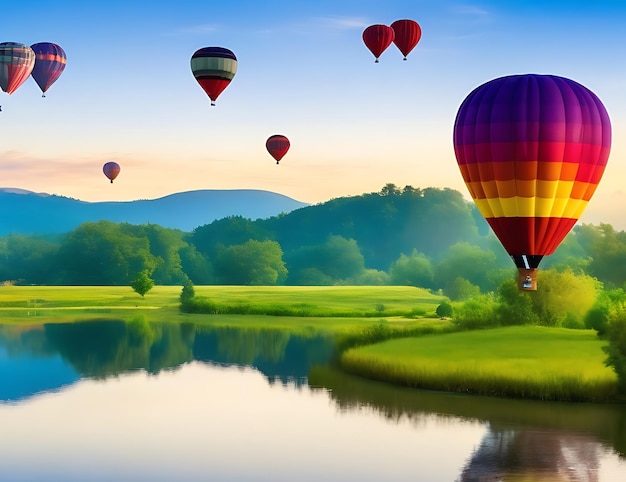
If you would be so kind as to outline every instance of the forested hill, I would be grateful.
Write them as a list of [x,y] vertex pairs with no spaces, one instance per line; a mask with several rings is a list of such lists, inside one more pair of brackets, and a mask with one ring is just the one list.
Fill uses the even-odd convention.
[[0,235],[15,234],[52,234],[69,232],[84,222],[104,220],[134,224],[156,224],[164,227],[190,231],[197,227],[228,216],[241,216],[252,219],[265,218],[288,212],[309,205],[283,195],[261,190],[201,190],[177,193],[157,199],[122,202],[86,202],[66,197],[31,192],[19,189],[0,188]]
[[[149,275],[156,284],[184,284],[187,279],[198,285],[331,285],[335,284],[410,285],[442,290],[451,298],[469,290],[494,291],[503,280],[511,277],[514,270],[512,262],[474,205],[453,189],[398,187],[388,183],[381,191],[341,198],[275,215],[253,219],[240,215],[230,214],[187,231],[159,225],[157,217],[141,222],[105,220],[84,223],[61,234],[12,234],[0,236],[0,284],[127,285],[141,273]],[[601,282],[620,287],[626,282],[623,268],[626,249],[626,232],[617,232],[609,225],[575,227],[555,253],[542,262],[542,267],[560,266],[596,277]],[[203,210],[198,204],[187,202],[175,215],[187,210]]]
[[248,224],[240,220],[226,219],[196,228],[190,239],[199,250],[210,255],[214,246],[244,243],[250,239],[262,240],[271,239],[279,243],[283,252],[305,257],[316,257],[310,248],[325,244],[333,235],[356,241],[368,267],[385,270],[403,253],[409,255],[414,249],[430,257],[437,257],[450,246],[462,241],[477,245],[484,244],[484,236],[490,232],[488,226],[473,204],[466,201],[458,191],[447,189],[405,187],[401,189],[389,184],[380,191],[356,196],[339,198],[282,215]]

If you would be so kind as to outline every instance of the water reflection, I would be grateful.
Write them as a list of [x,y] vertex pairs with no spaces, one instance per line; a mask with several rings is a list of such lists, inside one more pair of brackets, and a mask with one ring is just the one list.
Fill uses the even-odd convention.
[[535,429],[529,428],[495,430],[491,428],[484,437],[480,445],[462,471],[460,480],[464,482],[492,480],[510,480],[514,477],[525,480],[553,482],[564,481],[580,481],[599,482],[599,459],[600,449],[592,436],[585,434],[547,431],[539,428]]
[[226,365],[254,366],[264,374],[271,383],[275,382],[300,384],[306,383],[309,367],[316,363],[326,363],[333,353],[332,339],[324,335],[297,336],[285,331],[262,329],[245,329],[217,328],[188,323],[156,324],[148,323],[141,317],[127,322],[120,320],[106,320],[26,326],[0,325],[0,401],[10,401],[28,397],[41,392],[58,389],[82,378],[106,379],[130,371],[143,370],[154,376],[164,370],[174,370],[194,360]]
[[[151,447],[149,452],[170,465],[170,477],[177,469],[176,460],[186,457],[188,480],[202,480],[206,470],[215,470],[226,480],[235,480],[231,473],[241,474],[239,480],[342,480],[570,481],[609,482],[626,479],[626,406],[554,403],[469,396],[405,389],[348,375],[329,365],[333,355],[332,339],[321,335],[299,336],[279,330],[219,328],[190,324],[151,324],[139,317],[127,323],[120,320],[29,326],[0,326],[0,425],[12,438],[0,443],[0,471],[9,466],[18,475],[28,473],[20,461],[30,456],[33,449],[42,458],[50,458],[48,434],[66,432],[62,446],[65,453],[80,451],[85,443],[94,450],[83,457],[98,460],[78,461],[59,455],[62,465],[87,467],[72,480],[98,480],[85,477],[89,465],[102,464],[102,480],[124,480],[124,461],[114,474],[99,457],[122,457],[137,446]],[[135,470],[149,470],[151,478],[131,480],[176,480],[158,476],[167,470],[150,457],[143,460],[137,455]],[[187,444],[184,451],[174,446],[174,439],[195,440],[199,447],[211,447],[215,457],[209,461]],[[238,452],[236,442],[242,440],[255,451],[245,454],[250,467],[231,467]],[[298,460],[278,473],[271,473],[278,460]],[[133,448],[115,439],[123,431]],[[57,480],[38,472],[30,480]],[[150,431],[158,425],[160,438]],[[302,467],[309,468],[306,476],[301,475]],[[168,459],[168,450],[178,454]],[[59,480],[69,480],[67,472]]]
[[418,426],[434,415],[444,423],[459,423],[458,420],[479,421],[486,423],[487,429],[481,442],[468,459],[458,479],[463,482],[476,481],[526,480],[539,481],[587,481],[614,480],[600,478],[599,458],[613,452],[624,461],[622,468],[623,480],[626,480],[626,406],[540,402],[447,394],[394,387],[387,384],[363,380],[328,367],[313,367],[308,380],[312,387],[331,388],[330,395],[341,410],[353,410],[365,407],[375,410],[386,419],[400,423],[405,419]]

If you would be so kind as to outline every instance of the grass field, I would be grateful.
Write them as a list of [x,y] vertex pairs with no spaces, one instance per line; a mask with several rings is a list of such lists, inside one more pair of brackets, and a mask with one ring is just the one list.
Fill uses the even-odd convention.
[[489,395],[569,401],[606,401],[614,398],[617,390],[617,378],[614,372],[602,364],[606,357],[601,348],[604,343],[590,330],[573,330],[532,326],[521,326],[398,339],[348,350],[342,354],[341,363],[344,369],[362,376],[414,387]]
[[[215,302],[219,313],[238,312],[252,312],[255,316],[240,314],[194,315],[181,313],[179,307],[180,286],[155,286],[143,299],[129,287],[92,287],[2,286],[0,290],[0,323],[65,322],[69,321],[107,318],[128,319],[141,315],[149,322],[178,322],[189,321],[225,325],[263,326],[290,329],[320,329],[328,331],[343,332],[371,325],[375,320],[384,318],[391,327],[409,327],[421,322],[421,316],[432,317],[442,298],[421,289],[409,287],[296,287],[195,286],[196,295],[209,298]],[[303,316],[258,316],[276,311],[303,313]],[[434,325],[442,324],[441,320],[430,318],[427,322]]]

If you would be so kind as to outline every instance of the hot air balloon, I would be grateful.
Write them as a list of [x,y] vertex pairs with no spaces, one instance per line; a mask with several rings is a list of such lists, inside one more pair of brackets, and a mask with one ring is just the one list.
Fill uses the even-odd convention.
[[380,56],[394,40],[394,32],[392,28],[388,26],[380,24],[376,24],[368,27],[363,31],[362,37],[365,44],[375,57],[375,63],[378,63]]
[[407,56],[419,42],[422,33],[421,28],[416,21],[407,19],[397,20],[390,25],[394,32],[394,38],[393,42],[402,53],[404,57],[403,60],[407,61]]
[[611,127],[608,113],[599,98],[587,88],[572,80],[552,75],[527,74],[506,76],[489,81],[473,90],[461,104],[455,120],[453,138],[456,158],[467,187],[478,208],[518,268],[520,290],[535,290],[538,265],[544,256],[552,254],[577,221],[591,198],[604,172],[611,146]]
[[18,87],[24,83],[32,72],[35,61],[35,52],[28,46],[20,43],[10,42],[0,43],[0,88],[8,94],[12,94]]
[[111,184],[115,178],[119,175],[121,169],[118,163],[111,161],[106,163],[105,163],[103,167],[103,171],[105,175],[110,180]]
[[31,47],[35,53],[35,63],[31,75],[38,85],[42,92],[42,97],[45,97],[45,93],[54,82],[59,78],[66,66],[66,55],[63,49],[57,44],[46,42],[42,42],[31,45]]
[[279,162],[284,156],[288,151],[290,147],[290,142],[286,136],[277,134],[269,137],[266,142],[266,147],[271,156],[276,160],[276,164],[279,164]]
[[235,54],[231,51],[225,48],[219,47],[206,47],[198,50],[191,56],[191,69],[195,78],[211,100],[211,105],[215,106],[215,101],[222,92],[229,84],[236,74],[237,68],[237,60]]

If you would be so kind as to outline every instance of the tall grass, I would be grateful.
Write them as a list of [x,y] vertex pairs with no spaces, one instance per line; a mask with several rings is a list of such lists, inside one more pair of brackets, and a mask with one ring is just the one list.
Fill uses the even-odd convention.
[[348,350],[341,355],[340,362],[344,369],[358,375],[413,387],[496,396],[531,398],[545,400],[578,401],[606,401],[614,399],[617,393],[617,376],[603,364],[602,342],[590,331],[524,326],[453,333],[448,335],[398,339]]
[[381,317],[404,316],[409,318],[427,316],[435,316],[435,310],[444,297],[433,295],[423,289],[404,286],[280,286],[261,287],[241,286],[201,286],[195,288],[196,297],[204,301],[215,313],[230,314],[264,314],[276,316],[332,316]]

